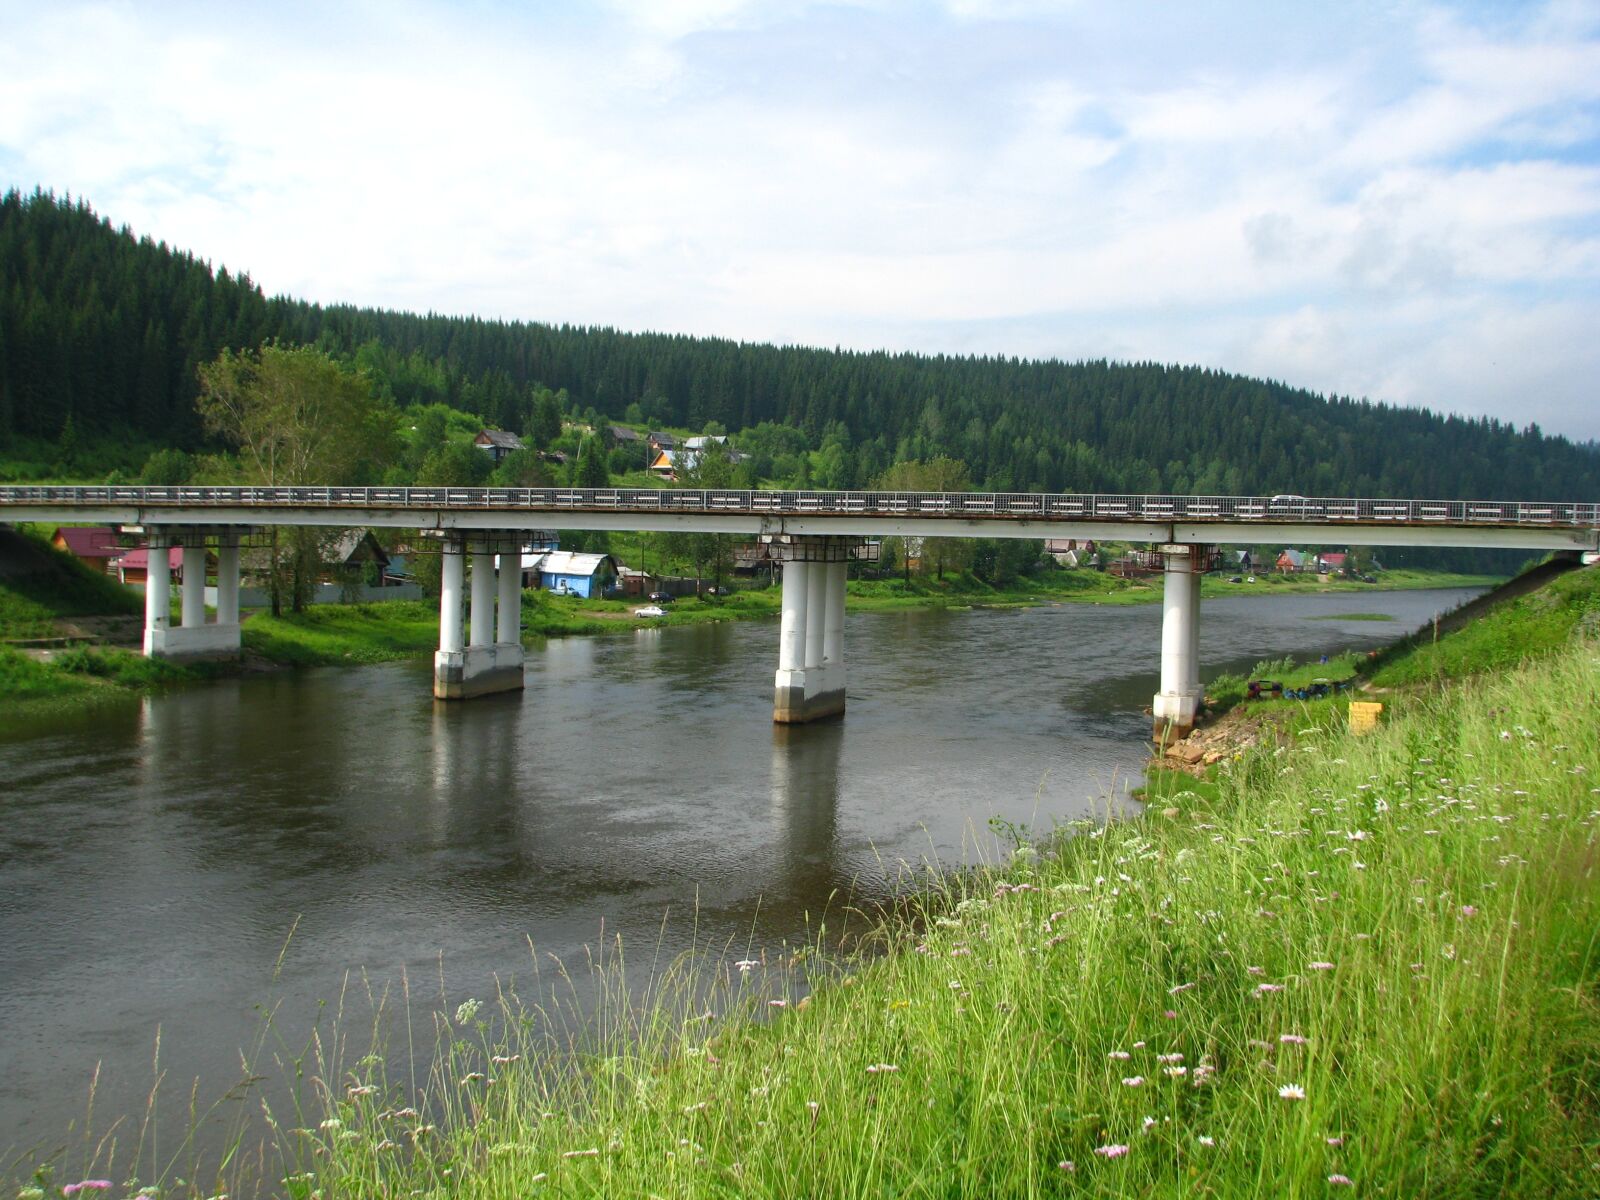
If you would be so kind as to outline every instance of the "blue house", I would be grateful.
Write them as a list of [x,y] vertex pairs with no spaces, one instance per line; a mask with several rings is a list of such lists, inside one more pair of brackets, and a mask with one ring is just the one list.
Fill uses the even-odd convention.
[[615,585],[618,575],[618,564],[610,554],[547,550],[524,555],[522,562],[523,583],[525,587],[534,587],[562,594],[572,594],[587,598],[601,597]]

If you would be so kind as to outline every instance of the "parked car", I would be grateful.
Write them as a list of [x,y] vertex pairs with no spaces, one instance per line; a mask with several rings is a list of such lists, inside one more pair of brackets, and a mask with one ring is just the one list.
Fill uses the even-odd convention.
[[1238,575],[1234,575],[1229,578],[1228,582],[1231,584],[1240,584],[1244,582],[1243,577]]
[[666,610],[659,606],[653,604],[640,607],[633,610],[633,615],[640,618],[655,618],[667,616]]
[[731,594],[731,589],[725,586],[717,586],[713,585],[704,589],[704,594],[711,596],[725,596]]
[[662,590],[657,590],[648,594],[648,600],[655,604],[659,604],[670,603],[673,598],[670,593]]

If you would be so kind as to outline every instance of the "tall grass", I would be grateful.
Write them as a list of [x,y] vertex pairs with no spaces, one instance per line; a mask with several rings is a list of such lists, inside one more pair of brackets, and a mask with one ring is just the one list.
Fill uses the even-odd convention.
[[806,952],[732,948],[654,973],[642,999],[626,987],[613,949],[591,965],[600,1000],[594,1019],[554,1020],[552,1009],[508,993],[435,1014],[432,1067],[417,1075],[406,1044],[364,1053],[365,1016],[320,1033],[295,1066],[305,1076],[296,1110],[273,1111],[266,1188],[296,1196],[746,1196],[1323,1195],[1347,1187],[1393,1196],[1593,1195],[1600,1169],[1600,1022],[1596,941],[1600,931],[1600,745],[1592,731],[1600,695],[1600,649],[1584,641],[1530,666],[1424,696],[1372,736],[1354,740],[1332,723],[1307,729],[1293,747],[1252,751],[1199,789],[1163,775],[1141,820],[1075,826],[979,871],[936,877],[846,953],[831,928]]

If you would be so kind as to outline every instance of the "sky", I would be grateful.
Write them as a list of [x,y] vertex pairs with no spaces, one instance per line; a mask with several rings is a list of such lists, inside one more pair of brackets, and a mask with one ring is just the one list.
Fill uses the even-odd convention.
[[314,301],[861,349],[1201,364],[1337,394],[1501,419],[1581,439],[1600,439],[1600,0],[1505,4],[1187,2],[1175,4],[952,0],[812,4],[796,0],[524,0],[208,3],[0,0],[0,186],[84,197],[102,216],[250,276],[267,291]]

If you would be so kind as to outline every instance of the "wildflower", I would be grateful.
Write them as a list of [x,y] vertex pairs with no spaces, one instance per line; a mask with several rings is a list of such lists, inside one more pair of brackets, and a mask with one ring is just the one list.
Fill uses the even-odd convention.
[[337,1118],[328,1118],[321,1122],[319,1128],[325,1131],[334,1131],[342,1128],[343,1122]]
[[1344,1145],[1344,1140],[1343,1136],[1330,1136],[1325,1138],[1325,1143],[1331,1147],[1338,1147]]
[[1253,976],[1261,976],[1265,974],[1264,968],[1257,966],[1247,966],[1247,973]]
[[1057,1164],[1060,1169],[1068,1173],[1074,1173],[1076,1169],[1075,1163],[1070,1160],[1064,1160]]
[[1170,1064],[1181,1063],[1184,1058],[1184,1054],[1175,1052],[1166,1054],[1157,1055],[1156,1060],[1158,1064],[1166,1065]]
[[573,1159],[594,1157],[598,1157],[600,1153],[598,1148],[587,1148],[589,1149],[576,1150],[564,1152],[562,1157],[565,1159]]
[[1335,964],[1331,962],[1316,961],[1308,964],[1309,969],[1319,971],[1329,971],[1335,969]]
[[1164,1019],[1173,1020],[1177,1019],[1177,1013],[1173,1010],[1168,1009],[1163,1012]]
[[1348,1177],[1342,1174],[1334,1173],[1328,1176],[1328,1184],[1336,1186],[1353,1186],[1353,1181]]
[[1199,1145],[1206,1147],[1211,1147],[1215,1146],[1215,1141],[1214,1137],[1207,1135],[1200,1135],[1197,1139]]
[[1278,1093],[1281,1099],[1298,1101],[1305,1098],[1304,1088],[1297,1084],[1285,1084],[1278,1089]]
[[1111,1144],[1094,1149],[1093,1153],[1108,1159],[1120,1158],[1129,1152],[1129,1147],[1125,1144]]
[[787,1008],[787,1001],[782,999],[773,999],[768,1001],[768,1006],[774,1008]]
[[1283,1044],[1296,1045],[1303,1045],[1308,1044],[1308,1039],[1303,1036],[1295,1034],[1281,1034],[1278,1041]]
[[695,1113],[705,1111],[708,1107],[708,1101],[703,1101],[684,1107],[683,1111],[685,1115],[691,1115]]
[[352,1086],[347,1089],[347,1097],[354,1098],[375,1094],[378,1089],[372,1085],[361,1085],[359,1086]]
[[1121,1082],[1123,1086],[1133,1088],[1142,1086],[1145,1082],[1144,1076],[1124,1077]]
[[1124,1061],[1128,1060],[1132,1057],[1129,1052],[1121,1050],[1115,1050],[1108,1054],[1108,1059]]
[[463,1026],[472,1021],[481,1008],[481,1001],[469,998],[458,1006],[455,1015],[456,1024]]
[[1181,1065],[1164,1067],[1164,1073],[1169,1077],[1174,1078],[1183,1077],[1187,1072],[1187,1068]]
[[1472,905],[1468,904],[1461,906],[1461,915],[1465,918],[1471,918],[1477,915],[1477,908]]
[[1284,990],[1284,985],[1269,983],[1262,983],[1257,985],[1255,991],[1259,994],[1268,994],[1280,992]]
[[483,1073],[474,1071],[467,1074],[460,1080],[460,1085],[465,1086],[474,1082],[483,1082],[486,1078]]
[[749,971],[760,964],[757,960],[749,959],[742,959],[733,964],[742,974]]
[[71,1195],[85,1189],[100,1190],[106,1190],[112,1188],[112,1182],[108,1180],[84,1180],[78,1183],[65,1185],[62,1189],[63,1195]]
[[1177,995],[1191,989],[1197,985],[1192,982],[1182,984],[1177,985],[1169,989],[1169,995]]
[[878,1073],[891,1073],[899,1071],[898,1065],[883,1063],[877,1064],[869,1065],[866,1069],[867,1073],[877,1074]]
[[1142,1127],[1143,1131],[1147,1133],[1156,1126],[1157,1122],[1153,1117],[1148,1115],[1143,1118]]
[[521,1055],[517,1055],[500,1055],[494,1056],[491,1060],[494,1065],[507,1065],[520,1061]]

